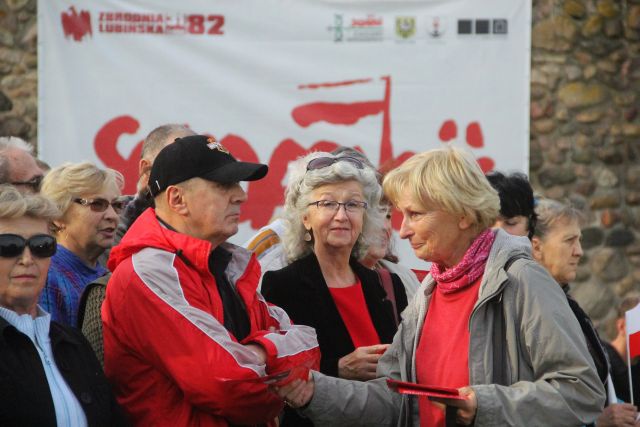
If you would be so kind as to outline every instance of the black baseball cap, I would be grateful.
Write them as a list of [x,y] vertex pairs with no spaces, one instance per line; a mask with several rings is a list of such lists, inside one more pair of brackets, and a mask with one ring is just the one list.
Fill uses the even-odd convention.
[[204,135],[193,135],[177,139],[162,149],[157,156],[151,169],[149,181],[149,190],[153,198],[164,191],[168,186],[177,184],[196,177],[224,184],[242,181],[252,181],[262,179],[268,173],[268,166],[263,164],[243,162],[237,161],[224,146],[219,143],[212,137]]

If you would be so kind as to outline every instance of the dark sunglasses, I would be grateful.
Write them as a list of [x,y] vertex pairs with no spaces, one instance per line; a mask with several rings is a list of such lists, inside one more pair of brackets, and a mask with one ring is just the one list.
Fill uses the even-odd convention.
[[40,188],[43,178],[42,174],[38,176],[36,176],[31,179],[27,181],[23,181],[11,182],[11,185],[16,186],[27,186],[32,188],[34,192],[38,192]]
[[344,161],[348,162],[354,165],[358,169],[364,169],[364,165],[361,160],[354,157],[345,156],[343,157],[322,157],[316,158],[308,162],[306,170],[308,171],[311,170],[316,170],[320,169],[325,168],[332,165],[337,162]]
[[88,206],[93,212],[105,212],[111,205],[117,214],[120,214],[124,208],[125,202],[121,200],[115,200],[111,202],[105,199],[101,198],[89,199],[77,198],[73,201],[84,206]]
[[56,253],[56,239],[52,236],[44,234],[35,235],[26,240],[21,236],[13,234],[0,234],[0,257],[5,258],[14,258],[20,256],[27,245],[32,255],[39,258],[48,258],[52,256]]

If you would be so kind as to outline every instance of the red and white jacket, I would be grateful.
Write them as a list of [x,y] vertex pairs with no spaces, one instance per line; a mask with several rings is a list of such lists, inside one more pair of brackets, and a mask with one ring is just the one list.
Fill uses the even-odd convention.
[[[241,343],[223,326],[223,307],[214,278],[208,268],[208,257],[212,250],[211,243],[169,230],[158,222],[153,209],[148,209],[132,225],[119,245],[112,249],[108,264],[113,273],[107,287],[106,298],[102,307],[105,362],[105,373],[114,386],[118,401],[125,408],[134,424],[144,426],[225,426],[229,423],[248,425],[271,422],[282,409],[282,401],[259,382],[228,381],[254,378],[288,369],[305,361],[313,361],[316,369],[320,356],[315,331],[307,326],[293,326],[283,309],[266,303],[257,290],[260,273],[259,264],[251,253],[242,248],[225,243],[223,247],[233,254],[226,273],[246,306],[251,326],[250,335]],[[260,343],[267,352],[267,365],[259,364],[256,355],[244,346],[248,342]]]

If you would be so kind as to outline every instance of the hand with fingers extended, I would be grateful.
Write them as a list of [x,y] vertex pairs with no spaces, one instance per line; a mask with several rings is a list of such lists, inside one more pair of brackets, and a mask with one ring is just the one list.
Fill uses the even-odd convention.
[[456,412],[456,423],[462,425],[472,425],[476,415],[478,402],[475,393],[471,387],[463,387],[458,389],[460,395],[467,398],[462,400],[458,399],[452,399],[431,397],[430,399],[433,401],[442,403],[446,405],[458,408]]
[[313,377],[310,372],[307,381],[297,379],[283,386],[272,386],[271,390],[281,397],[286,405],[292,408],[297,409],[306,405],[309,403],[313,396],[315,389]]
[[338,364],[338,376],[345,379],[360,380],[364,381],[376,378],[376,372],[378,361],[390,344],[379,344],[377,345],[367,346],[358,348],[351,353],[339,359]]
[[623,426],[628,427],[632,427],[636,426],[636,418],[638,414],[636,406],[626,403],[622,403],[620,404],[612,404],[606,407],[597,419],[596,424],[599,427],[619,427]]

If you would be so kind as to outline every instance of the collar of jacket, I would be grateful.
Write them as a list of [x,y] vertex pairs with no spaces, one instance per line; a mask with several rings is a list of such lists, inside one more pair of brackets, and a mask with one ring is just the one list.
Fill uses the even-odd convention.
[[[112,271],[124,260],[143,249],[151,247],[174,253],[199,271],[208,271],[209,256],[214,247],[210,242],[168,229],[159,222],[153,208],[149,208],[133,223],[119,244],[112,249],[107,266]],[[252,258],[252,253],[244,248],[226,242],[219,246],[231,253],[232,258],[228,265],[226,273],[231,283],[235,283],[238,278],[246,271]]]
[[[78,339],[71,334],[66,328],[54,321],[51,321],[50,326],[49,336],[51,340],[52,349],[53,348],[60,343],[65,342],[75,345],[79,345]],[[1,316],[0,318],[0,340],[5,341],[20,335],[31,342],[29,338],[17,329]]]
[[[476,305],[497,292],[504,281],[508,279],[504,266],[511,257],[521,255],[526,258],[531,258],[531,244],[527,237],[512,236],[501,229],[497,229],[496,238],[491,249],[486,265],[479,291],[479,297]],[[424,297],[428,297],[433,293],[436,284],[430,273],[428,274],[423,281],[421,285]],[[415,298],[414,302],[423,304],[425,299],[424,298]]]
[[193,265],[200,270],[208,268],[208,256],[212,249],[212,243],[191,236],[173,231],[161,225],[157,218],[153,208],[149,208],[135,220],[119,244],[112,249],[107,266],[112,271],[124,260],[143,249],[152,247],[176,254],[187,259],[189,263]]

